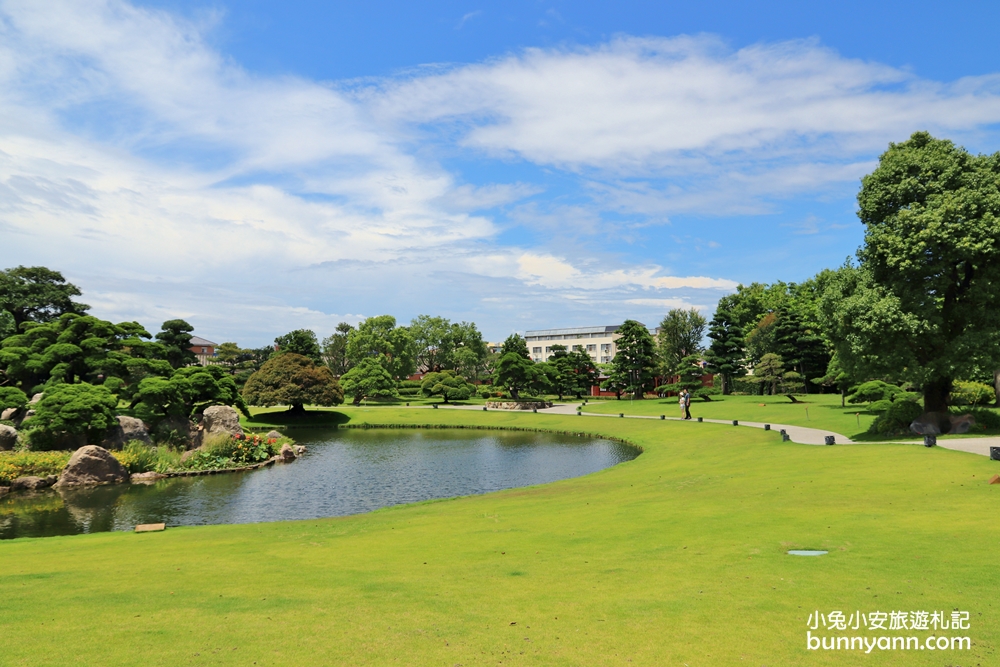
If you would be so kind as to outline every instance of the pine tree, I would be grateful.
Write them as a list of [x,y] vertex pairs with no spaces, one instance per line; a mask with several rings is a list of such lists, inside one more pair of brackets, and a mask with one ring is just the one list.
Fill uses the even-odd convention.
[[722,379],[722,392],[725,396],[731,393],[734,378],[743,376],[746,372],[743,366],[743,360],[745,355],[744,342],[741,328],[737,325],[731,313],[727,310],[720,308],[716,312],[709,326],[708,337],[713,341],[705,354],[708,372],[719,374]]

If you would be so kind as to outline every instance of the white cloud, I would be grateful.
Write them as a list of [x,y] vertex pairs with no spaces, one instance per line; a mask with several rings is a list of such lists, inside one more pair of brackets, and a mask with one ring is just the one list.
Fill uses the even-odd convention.
[[518,277],[530,284],[553,289],[568,288],[589,288],[603,290],[619,288],[664,289],[709,289],[734,290],[738,283],[728,279],[697,276],[682,277],[657,275],[663,270],[658,266],[624,269],[583,271],[563,259],[550,255],[542,255],[534,253],[523,253],[518,259]]
[[653,307],[663,309],[672,309],[676,308],[683,309],[695,309],[699,311],[704,311],[710,308],[706,305],[693,304],[688,300],[680,298],[641,298],[639,299],[626,299],[625,303],[643,306]]

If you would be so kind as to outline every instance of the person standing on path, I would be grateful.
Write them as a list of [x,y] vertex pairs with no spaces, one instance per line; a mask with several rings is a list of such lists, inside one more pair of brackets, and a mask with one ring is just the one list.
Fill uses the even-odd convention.
[[682,391],[683,401],[684,419],[688,420],[692,419],[690,412],[691,394],[686,388]]
[[682,389],[679,393],[679,397],[678,402],[682,419],[685,419],[687,410],[686,403],[686,390]]

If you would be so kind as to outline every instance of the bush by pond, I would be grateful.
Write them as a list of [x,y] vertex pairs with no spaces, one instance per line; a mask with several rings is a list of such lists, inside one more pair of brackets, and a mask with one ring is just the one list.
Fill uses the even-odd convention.
[[15,479],[22,476],[35,476],[44,477],[50,475],[58,475],[69,461],[70,452],[56,451],[44,452],[17,451],[13,452],[0,452],[0,485],[7,486]]

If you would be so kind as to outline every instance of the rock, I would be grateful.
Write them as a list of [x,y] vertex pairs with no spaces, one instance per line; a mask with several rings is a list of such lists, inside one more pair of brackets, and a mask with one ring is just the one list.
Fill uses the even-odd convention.
[[9,486],[0,486],[0,496],[6,495],[11,490]]
[[202,423],[205,434],[226,433],[233,435],[244,435],[243,430],[239,423],[239,414],[235,409],[229,406],[216,405],[205,409],[203,416]]
[[959,416],[944,412],[926,412],[910,423],[910,430],[916,434],[923,435],[962,434],[967,433],[975,423],[974,417],[969,414]]
[[36,413],[37,412],[33,409],[28,409],[30,410],[27,410],[23,419],[27,419],[35,415]]
[[104,448],[94,445],[87,445],[76,450],[60,476],[55,486],[60,487],[120,483],[129,479],[129,475],[123,466]]
[[134,440],[140,441],[147,445],[151,445],[148,427],[139,419],[128,416],[121,415],[117,417],[118,425],[109,429],[108,433],[102,443],[102,447],[106,449],[120,449],[127,443]]
[[297,455],[301,455],[305,453],[306,451],[306,447],[302,445],[296,445],[295,450]]
[[297,458],[295,453],[291,446],[287,444],[282,445],[282,446],[278,456],[282,462],[288,462],[293,461]]
[[132,474],[129,481],[134,484],[138,483],[141,484],[154,484],[157,480],[166,478],[168,476],[154,471],[149,471],[151,472],[137,473]]
[[19,410],[20,409],[12,407],[3,410],[0,414],[0,420],[7,420],[14,421],[17,414],[18,414]]
[[49,476],[45,478],[34,476],[24,476],[16,478],[11,482],[11,491],[26,490],[38,490],[46,488],[53,485],[56,480]]
[[200,451],[200,448],[196,448],[184,452],[181,457],[180,462],[184,463],[196,455]]
[[43,398],[44,394],[45,393],[37,393],[32,396],[32,397],[29,402],[29,406],[37,403]]
[[281,433],[275,430],[271,430],[266,434],[265,439],[274,439],[276,440],[285,437]]
[[17,442],[18,433],[16,429],[8,425],[0,425],[0,450],[9,450],[13,449]]
[[547,401],[511,401],[497,400],[495,401],[487,401],[485,405],[490,409],[513,410],[535,410],[549,408],[553,407],[554,403]]

